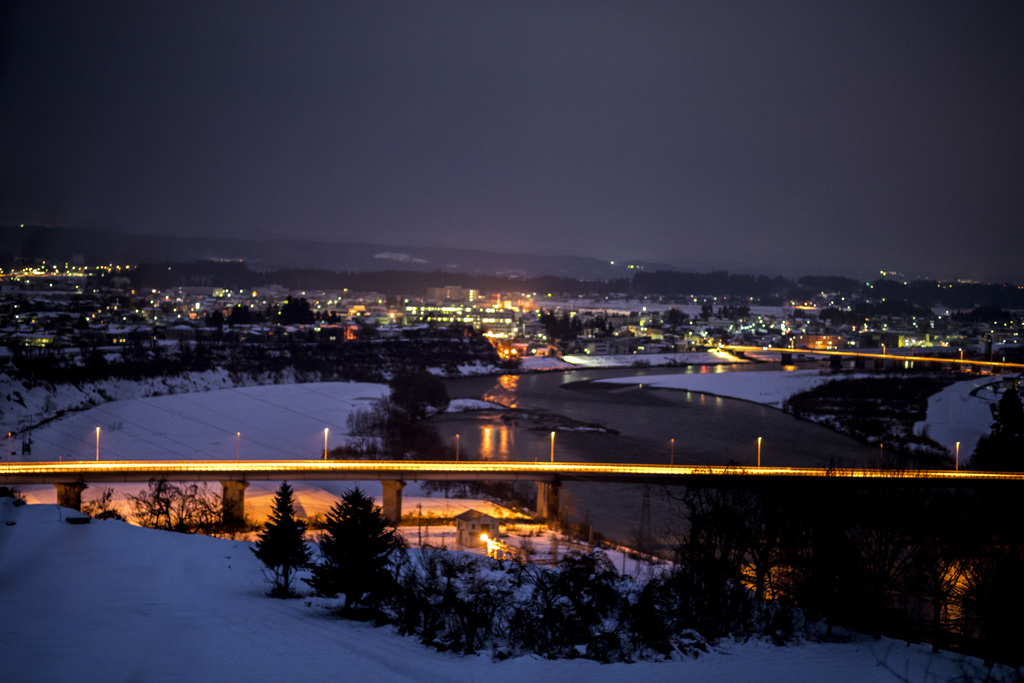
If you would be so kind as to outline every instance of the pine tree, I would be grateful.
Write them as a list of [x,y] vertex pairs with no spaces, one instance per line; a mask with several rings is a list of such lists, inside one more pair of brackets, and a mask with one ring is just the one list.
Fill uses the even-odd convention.
[[351,614],[357,607],[376,608],[394,587],[393,554],[403,548],[403,543],[394,526],[362,491],[357,487],[345,494],[340,502],[333,506],[326,517],[325,534],[320,543],[322,562],[314,567],[309,583],[318,594],[329,597],[342,594],[346,596],[343,614]]
[[272,512],[270,518],[259,535],[259,539],[253,551],[256,556],[267,568],[267,577],[272,586],[270,596],[285,598],[295,595],[291,585],[296,571],[309,565],[311,560],[310,552],[303,538],[304,527],[300,521],[295,518],[294,512],[292,488],[283,481],[274,498]]

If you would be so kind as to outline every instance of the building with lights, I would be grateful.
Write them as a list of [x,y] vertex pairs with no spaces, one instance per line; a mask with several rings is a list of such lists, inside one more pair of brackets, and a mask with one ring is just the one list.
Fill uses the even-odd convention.
[[484,547],[485,543],[481,536],[495,537],[499,536],[500,519],[472,509],[454,517],[457,529],[457,544],[459,548],[479,548]]

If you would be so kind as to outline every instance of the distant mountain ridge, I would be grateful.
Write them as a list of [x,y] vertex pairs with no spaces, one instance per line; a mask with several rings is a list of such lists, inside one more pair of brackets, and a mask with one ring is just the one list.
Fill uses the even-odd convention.
[[89,264],[159,262],[177,263],[201,260],[241,260],[254,270],[272,270],[280,268],[308,268],[358,272],[385,270],[434,271],[497,275],[508,277],[533,277],[545,275],[585,279],[621,278],[634,272],[629,265],[646,270],[674,270],[672,265],[649,262],[618,263],[585,257],[520,253],[515,254],[436,247],[403,247],[366,243],[279,239],[258,239],[132,234],[99,229],[31,226],[5,226],[0,229],[0,254],[22,259]]

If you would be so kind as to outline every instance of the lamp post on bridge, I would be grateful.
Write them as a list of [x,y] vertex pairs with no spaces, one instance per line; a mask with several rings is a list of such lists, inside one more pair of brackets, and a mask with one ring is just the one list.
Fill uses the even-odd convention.
[[98,425],[95,429],[96,441],[96,462],[99,462],[99,446],[100,428]]
[[554,461],[554,451],[555,435],[555,431],[552,431],[550,437],[551,435],[551,455],[550,459],[553,464]]
[[327,459],[327,447],[329,428],[324,428],[324,461],[328,460]]
[[460,435],[456,433],[455,437],[456,441],[456,462],[458,462],[460,458]]
[[956,453],[955,470],[958,471],[959,467],[959,455],[960,443],[958,440],[956,443]]
[[757,442],[757,465],[760,469],[761,465],[761,451],[762,437],[758,437]]
[[240,461],[240,432],[236,432],[237,441],[236,446],[236,463]]
[[674,438],[670,438],[670,465],[674,465]]

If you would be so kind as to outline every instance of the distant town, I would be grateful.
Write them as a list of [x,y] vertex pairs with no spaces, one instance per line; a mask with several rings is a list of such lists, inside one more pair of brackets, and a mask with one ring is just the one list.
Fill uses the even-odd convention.
[[[303,289],[274,284],[235,287],[230,276],[217,283],[215,274],[201,278],[205,283],[154,288],[139,281],[153,278],[129,263],[95,266],[37,263],[0,271],[0,339],[7,357],[63,350],[128,347],[157,342],[217,341],[238,343],[337,342],[422,336],[432,329],[464,328],[486,337],[506,363],[537,356],[635,356],[637,364],[645,364],[645,356],[701,351],[727,344],[799,349],[883,349],[893,353],[1004,361],[1020,360],[1024,315],[986,299],[987,294],[1011,305],[1024,296],[1024,288],[973,283],[907,283],[886,272],[876,283],[857,283],[845,278],[807,278],[800,280],[800,298],[783,298],[785,291],[759,296],[737,294],[737,280],[763,292],[764,282],[713,272],[701,284],[718,281],[724,291],[680,293],[678,287],[666,285],[664,293],[638,292],[584,291],[588,283],[572,281],[572,291],[487,290],[448,283],[461,278],[445,274],[418,274],[414,284],[389,284],[387,292],[339,288]],[[922,284],[938,295],[922,300]],[[943,299],[961,302],[961,307],[934,304]],[[962,306],[967,289],[973,305]],[[426,283],[416,291],[396,289]]]

